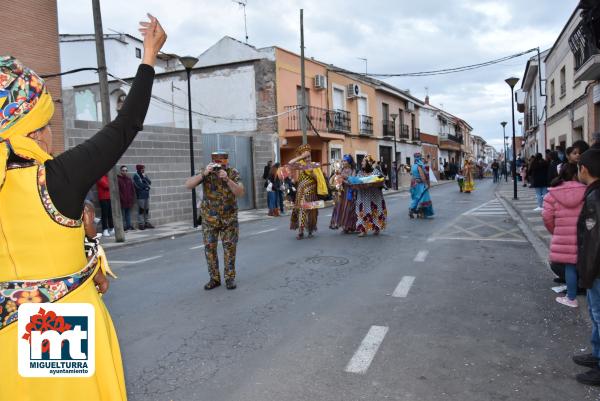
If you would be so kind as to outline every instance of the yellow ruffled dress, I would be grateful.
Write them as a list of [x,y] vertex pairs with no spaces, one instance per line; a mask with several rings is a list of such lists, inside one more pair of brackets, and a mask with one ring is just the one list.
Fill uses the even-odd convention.
[[[6,173],[6,179],[0,194],[0,282],[23,280],[35,281],[70,275],[79,271],[88,263],[83,247],[84,229],[81,220],[72,220],[60,214],[53,205],[46,189],[44,165],[35,164],[29,167],[9,168]],[[79,287],[56,302],[63,303],[90,303],[95,309],[95,351],[96,359],[95,374],[88,378],[23,378],[18,374],[18,331],[17,322],[0,329],[0,401],[114,401],[126,400],[126,390],[119,346],[114,327],[108,312],[95,287],[92,275]],[[11,309],[23,302],[36,302],[36,294],[31,292],[5,305]]]

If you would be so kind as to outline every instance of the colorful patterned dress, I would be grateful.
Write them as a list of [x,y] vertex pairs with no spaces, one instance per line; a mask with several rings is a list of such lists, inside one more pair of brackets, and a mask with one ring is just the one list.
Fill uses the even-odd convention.
[[410,187],[411,200],[410,209],[414,212],[421,210],[426,218],[434,215],[431,197],[429,192],[427,189],[427,185],[422,179],[419,171],[419,167],[422,169],[424,174],[428,174],[426,172],[425,165],[419,160],[415,159],[415,163],[411,168],[411,189]]
[[[377,233],[385,228],[386,224],[387,211],[385,202],[381,188],[374,187],[356,190],[355,214],[357,218],[356,225],[356,231],[363,233],[373,231]],[[357,175],[363,177],[378,174],[374,172],[369,174],[361,171]]]
[[469,193],[475,190],[474,179],[474,166],[471,162],[466,162],[464,168],[464,180],[463,189],[465,193]]
[[[348,185],[344,184],[339,195],[339,201],[336,205],[333,213],[330,227],[337,229],[338,228],[342,228],[345,233],[354,232],[356,229],[357,216],[356,211],[356,191],[351,189]],[[346,180],[355,174],[352,168],[344,168],[341,173],[345,181]]]
[[302,170],[298,178],[296,198],[294,207],[291,215],[290,228],[292,230],[300,229],[301,233],[306,228],[310,234],[317,230],[318,209],[306,209],[302,207],[304,203],[316,201],[318,200],[317,191],[317,181],[310,170]]

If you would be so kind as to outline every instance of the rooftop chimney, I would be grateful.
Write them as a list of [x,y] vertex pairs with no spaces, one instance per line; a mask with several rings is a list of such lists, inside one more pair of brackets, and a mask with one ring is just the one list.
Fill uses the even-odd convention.
[[429,97],[430,96],[426,95],[425,100],[425,104],[429,105],[430,104],[429,101]]

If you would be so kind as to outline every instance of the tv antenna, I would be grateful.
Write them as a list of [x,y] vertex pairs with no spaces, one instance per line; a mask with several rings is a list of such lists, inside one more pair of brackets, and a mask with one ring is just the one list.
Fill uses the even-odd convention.
[[245,38],[245,43],[248,44],[248,40],[247,23],[246,12],[247,0],[232,0],[232,2],[236,3],[241,7],[243,8],[244,16]]

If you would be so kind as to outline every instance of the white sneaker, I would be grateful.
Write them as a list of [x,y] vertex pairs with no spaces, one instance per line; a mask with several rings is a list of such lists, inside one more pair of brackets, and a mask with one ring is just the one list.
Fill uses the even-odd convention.
[[110,235],[109,230],[105,229],[102,234],[105,237],[109,237]]
[[539,207],[535,207],[537,208],[533,209],[533,211],[538,212],[543,211],[543,208]]
[[115,235],[115,231],[113,227],[112,229],[110,229],[109,233],[112,237],[113,236]]
[[578,303],[577,299],[571,300],[566,296],[562,297],[558,297],[554,300],[559,303],[569,307],[576,308],[578,307]]

